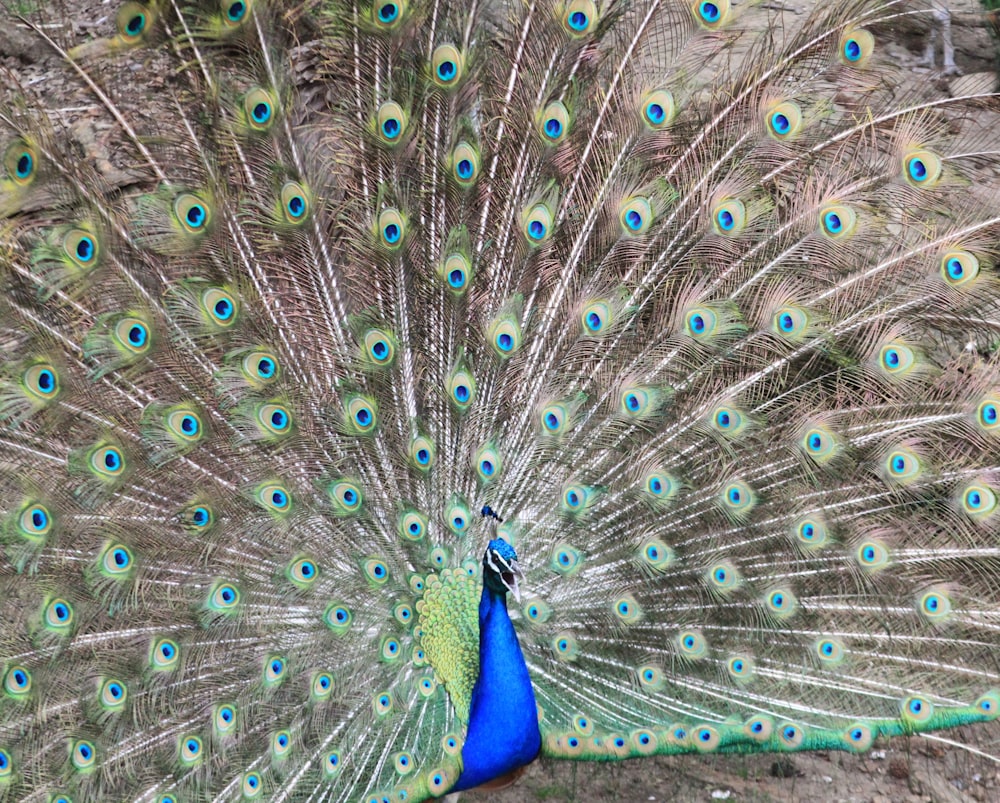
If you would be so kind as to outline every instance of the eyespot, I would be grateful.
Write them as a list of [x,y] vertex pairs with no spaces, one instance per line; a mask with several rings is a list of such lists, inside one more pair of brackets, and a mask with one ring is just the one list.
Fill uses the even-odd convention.
[[432,795],[439,796],[449,789],[453,782],[451,775],[446,768],[438,768],[430,771],[427,776],[428,788]]
[[842,741],[848,750],[855,752],[863,752],[868,750],[871,746],[874,740],[874,732],[870,727],[862,723],[856,723],[843,732]]
[[660,539],[652,538],[641,544],[638,550],[639,560],[646,566],[656,572],[661,572],[667,569],[673,561],[674,557],[673,550]]
[[454,253],[448,256],[439,271],[449,292],[458,297],[464,294],[470,285],[472,274],[472,264],[464,254]]
[[258,424],[265,433],[279,437],[287,436],[293,432],[293,421],[291,413],[285,405],[276,403],[262,404],[257,411],[256,418]]
[[382,717],[392,712],[394,706],[392,696],[387,692],[381,692],[376,694],[372,698],[373,708],[376,715]]
[[857,222],[857,216],[853,209],[843,204],[828,204],[821,208],[819,212],[820,230],[827,238],[835,240],[847,238],[854,232]]
[[676,638],[676,645],[682,657],[694,660],[702,658],[707,654],[707,643],[699,631],[692,630],[685,630],[678,634]]
[[192,444],[198,442],[204,434],[204,429],[201,418],[196,411],[190,408],[176,408],[165,415],[164,422],[173,439],[179,443],[185,443]]
[[411,465],[418,470],[425,472],[429,470],[434,464],[436,453],[435,447],[433,441],[424,436],[417,436],[411,441],[408,453],[408,457]]
[[286,730],[282,730],[275,733],[272,737],[272,755],[276,758],[281,758],[287,755],[290,751],[292,747],[292,740],[290,732]]
[[383,585],[389,578],[389,572],[385,562],[376,558],[372,558],[365,561],[362,566],[363,571],[368,580],[378,585]]
[[983,521],[991,517],[996,512],[998,503],[997,496],[993,489],[984,484],[970,484],[960,490],[961,503],[963,512],[975,521]]
[[401,537],[410,541],[417,541],[423,538],[427,531],[428,523],[428,518],[423,514],[415,510],[407,510],[398,518],[398,531]]
[[471,374],[463,368],[455,368],[449,378],[447,388],[451,403],[461,411],[467,410],[474,401],[476,390],[476,384]]
[[916,363],[916,355],[911,348],[899,341],[893,341],[880,348],[878,365],[882,371],[891,376],[904,376],[911,372]]
[[720,734],[716,728],[706,725],[701,725],[693,729],[692,736],[692,743],[699,752],[711,752],[717,749],[721,740]]
[[124,707],[127,697],[127,688],[124,683],[116,679],[106,679],[103,683],[100,690],[100,704],[105,710],[114,711],[119,711]]
[[626,387],[621,391],[620,398],[620,411],[628,418],[641,418],[645,413],[650,412],[652,396],[648,389],[637,387]]
[[300,557],[292,562],[287,569],[287,576],[292,583],[301,588],[307,588],[315,581],[319,574],[319,569],[316,563],[312,559],[305,557]]
[[202,752],[202,743],[199,737],[191,735],[186,737],[182,737],[180,741],[180,758],[182,763],[186,765],[191,765],[200,761]]
[[623,232],[628,235],[638,235],[647,233],[654,222],[654,214],[648,198],[638,196],[634,196],[625,200],[619,208],[619,221]]
[[171,670],[176,666],[179,660],[179,649],[176,642],[168,638],[160,638],[153,643],[150,652],[150,664],[154,669],[163,670]]
[[85,771],[91,769],[94,765],[96,758],[96,750],[92,742],[82,739],[71,742],[71,762],[74,768],[80,771]]
[[592,0],[573,0],[565,6],[562,18],[562,24],[565,31],[573,38],[579,38],[585,36],[593,31],[598,21],[598,15],[596,7]]
[[690,336],[697,339],[709,339],[717,330],[717,317],[713,311],[705,307],[696,307],[688,311],[685,317],[685,332]]
[[220,612],[232,611],[237,607],[240,601],[240,594],[237,588],[233,584],[226,582],[219,582],[214,585],[208,599],[208,604],[209,608],[215,611]]
[[799,443],[800,447],[805,454],[817,463],[822,465],[830,462],[841,451],[841,445],[832,431],[826,426],[818,424],[806,430]]
[[224,0],[221,4],[223,12],[223,18],[226,23],[231,26],[237,26],[248,18],[249,4],[246,0]]
[[918,695],[914,695],[904,699],[901,703],[901,713],[904,720],[913,724],[920,725],[928,722],[934,714],[934,706],[930,701]]
[[255,351],[246,355],[241,362],[241,369],[244,376],[254,386],[270,384],[280,376],[279,362],[273,353],[265,351]]
[[994,721],[1000,714],[1000,696],[995,690],[984,694],[977,699],[975,706],[978,712],[985,717],[986,721]]
[[781,619],[787,619],[794,615],[798,609],[798,601],[792,592],[785,588],[779,588],[771,591],[766,594],[764,598],[765,605],[769,613],[776,618]]
[[819,518],[807,517],[796,522],[792,529],[795,540],[804,547],[811,550],[817,549],[825,545],[828,535],[827,527]]
[[881,542],[874,540],[866,540],[859,545],[856,551],[856,557],[861,568],[871,573],[876,572],[886,567],[889,563],[889,553],[887,549]]
[[72,605],[64,599],[60,598],[56,598],[49,601],[45,606],[43,614],[46,627],[50,630],[57,632],[66,632],[73,626],[74,614]]
[[646,93],[641,102],[642,114],[643,121],[654,130],[661,130],[667,128],[674,119],[676,112],[676,106],[673,96],[668,90],[661,89]]
[[327,754],[323,762],[324,773],[328,780],[336,777],[339,773],[341,765],[341,757],[339,751],[333,751]]
[[577,572],[582,565],[582,555],[578,550],[568,544],[562,543],[555,546],[552,551],[550,559],[550,568],[554,571],[565,576],[569,576]]
[[597,495],[595,489],[579,484],[574,483],[564,487],[562,495],[561,507],[562,511],[571,515],[577,515],[586,511],[596,500]]
[[570,115],[568,110],[562,102],[557,100],[548,104],[536,117],[536,128],[544,143],[552,145],[563,142],[570,131]]
[[617,619],[624,624],[629,625],[637,623],[642,618],[642,611],[639,604],[631,594],[624,594],[615,599],[612,604],[612,610]]
[[62,240],[62,248],[68,259],[78,268],[82,270],[89,270],[96,266],[100,257],[100,248],[98,239],[90,231],[78,228],[71,228],[64,236]]
[[451,157],[451,163],[452,175],[460,186],[466,188],[473,186],[478,178],[480,167],[480,158],[476,149],[467,142],[461,140],[454,150]]
[[730,678],[739,683],[746,683],[754,679],[756,671],[755,663],[752,658],[746,655],[733,655],[726,663],[727,672]]
[[[424,699],[431,697],[439,687],[433,677],[425,676],[420,679],[419,688],[419,692]],[[425,662],[419,664],[414,657],[414,664],[417,666],[423,666]]]
[[311,685],[312,695],[313,699],[319,701],[328,699],[332,693],[333,689],[333,678],[331,674],[327,672],[318,672],[313,677]]
[[210,225],[212,216],[211,207],[204,201],[196,195],[189,193],[183,193],[175,199],[173,207],[176,218],[185,232],[189,234],[200,234],[206,232]]
[[395,340],[387,331],[380,329],[371,329],[365,332],[363,340],[364,344],[364,351],[367,362],[378,367],[385,367],[391,365],[395,356]]
[[800,132],[803,122],[802,113],[797,103],[786,101],[772,108],[766,115],[766,122],[769,133],[774,137],[780,140],[792,139]]
[[752,489],[745,483],[741,481],[734,481],[725,486],[721,492],[720,498],[722,506],[727,512],[740,518],[746,516],[753,508],[756,502],[756,497]]
[[181,521],[185,528],[194,532],[203,533],[208,531],[215,523],[215,515],[212,508],[203,504],[195,504],[186,508],[180,512]]
[[921,462],[913,451],[905,447],[900,447],[890,452],[885,461],[885,476],[891,481],[904,484],[912,482],[919,478],[922,472]]
[[665,678],[661,669],[657,665],[647,664],[639,667],[637,671],[638,681],[640,685],[646,690],[655,691],[661,690],[665,684]]
[[378,108],[376,119],[377,133],[380,139],[387,145],[394,145],[400,142],[407,128],[408,118],[401,106],[394,102],[390,101],[381,104]]
[[746,223],[746,207],[740,199],[729,199],[714,207],[712,214],[713,225],[716,233],[725,236],[735,236],[742,231]]
[[244,798],[249,799],[256,799],[262,794],[263,788],[261,775],[258,772],[252,771],[244,774],[242,782],[242,793]]
[[118,321],[113,330],[113,335],[116,342],[120,347],[135,355],[140,355],[146,353],[152,344],[149,326],[141,319],[134,317],[125,317]]
[[379,237],[382,245],[391,250],[397,250],[403,243],[405,232],[405,223],[399,211],[393,208],[386,208],[379,213],[377,225]]
[[853,29],[845,32],[841,39],[838,51],[841,61],[850,66],[857,67],[864,66],[873,53],[875,43],[873,35],[865,29]]
[[13,769],[13,762],[9,753],[0,747],[0,783],[4,782],[12,775]]
[[549,404],[540,411],[541,434],[548,436],[555,436],[563,434],[568,427],[567,416],[568,411],[562,404]]
[[381,643],[380,652],[381,659],[385,662],[396,662],[402,655],[402,647],[398,639],[390,636],[383,638]]
[[806,334],[809,323],[809,317],[805,310],[792,306],[786,306],[778,309],[772,317],[771,329],[780,336],[794,341],[800,339]]
[[493,349],[494,353],[502,359],[506,359],[520,350],[522,343],[522,334],[519,322],[515,316],[509,313],[503,313],[492,322],[486,333],[487,341]]
[[412,606],[406,603],[398,603],[393,609],[393,616],[396,621],[405,627],[411,626],[415,620],[415,615]]
[[125,470],[125,461],[121,451],[116,447],[108,445],[100,445],[92,450],[89,461],[91,468],[98,474],[107,479],[113,479],[120,476]]
[[471,512],[466,504],[454,498],[445,508],[443,512],[444,520],[448,528],[457,536],[463,536],[468,532],[472,519]]
[[462,77],[464,66],[464,60],[459,50],[451,44],[445,44],[437,47],[432,54],[431,63],[432,78],[437,85],[443,88],[451,88],[458,84]]
[[257,88],[247,93],[242,102],[243,115],[248,127],[257,132],[264,132],[270,130],[275,118],[275,104],[270,94],[263,89]]
[[238,314],[238,307],[235,297],[231,294],[219,288],[211,288],[202,292],[201,303],[209,321],[217,327],[223,329],[228,328],[236,322]]
[[565,631],[556,635],[552,640],[551,644],[557,659],[561,661],[572,661],[579,655],[579,648],[575,637],[570,633]]
[[647,499],[658,504],[668,503],[677,493],[679,486],[678,482],[669,474],[657,468],[648,472],[640,481],[640,489]]
[[286,675],[287,667],[285,659],[279,655],[272,655],[265,661],[263,677],[265,685],[270,686],[276,685],[282,681]]
[[345,406],[346,418],[349,429],[355,434],[369,434],[375,431],[377,420],[377,406],[375,400],[371,397],[356,395],[347,398]]
[[308,219],[311,208],[310,198],[306,189],[297,182],[289,181],[282,186],[280,195],[282,219],[288,224],[297,225],[302,223]]
[[727,22],[731,11],[729,0],[696,0],[690,5],[696,20],[701,26],[710,30],[717,30]]
[[292,499],[290,494],[286,487],[277,483],[270,483],[259,487],[255,495],[258,503],[268,510],[279,515],[283,515],[291,512],[292,506]]
[[553,609],[543,600],[537,599],[526,603],[522,609],[523,614],[529,622],[536,624],[542,624],[548,621],[551,615]]
[[739,409],[730,405],[721,405],[709,414],[709,425],[717,432],[727,437],[732,438],[744,431],[747,425],[747,420]]
[[324,621],[331,630],[338,634],[345,634],[349,629],[353,619],[352,613],[344,604],[334,603],[327,607],[324,617]]
[[534,246],[542,244],[550,238],[552,231],[553,213],[545,203],[537,203],[527,209],[522,218],[522,230],[529,244]]
[[27,696],[31,689],[32,683],[32,678],[30,673],[24,666],[14,665],[8,669],[4,677],[4,690],[13,697],[20,698]]
[[721,561],[709,567],[705,576],[711,590],[723,594],[729,593],[741,584],[742,578],[735,566],[730,561]]
[[407,9],[407,3],[403,0],[377,0],[372,7],[372,18],[377,28],[388,31],[398,28],[402,20]]
[[931,151],[921,149],[909,151],[903,156],[903,178],[913,187],[928,188],[934,186],[940,178],[942,171],[942,159]]
[[105,575],[111,577],[125,577],[133,568],[133,557],[128,548],[121,544],[112,544],[107,546],[101,556],[99,565]]
[[790,722],[783,722],[778,725],[777,730],[780,745],[787,749],[795,749],[800,747],[804,740],[805,734],[802,727]]
[[942,587],[932,587],[921,594],[917,601],[917,610],[928,621],[936,623],[945,620],[952,611],[952,603],[946,589]]
[[584,334],[592,336],[604,335],[614,323],[616,318],[613,306],[607,300],[597,299],[586,304],[583,308],[581,315],[581,320]]
[[34,180],[37,170],[37,156],[34,148],[27,144],[24,140],[16,139],[5,149],[3,164],[8,177],[17,185],[23,187],[29,185]]
[[236,726],[236,708],[231,704],[226,703],[216,706],[213,716],[213,726],[217,733],[222,734],[226,734],[232,732]]
[[39,542],[49,533],[53,524],[52,516],[46,507],[36,502],[31,502],[22,508],[18,518],[18,528],[21,536],[30,541]]
[[770,716],[762,715],[757,715],[747,720],[744,724],[742,732],[756,742],[762,743],[769,741],[773,733],[774,725],[773,721]]
[[976,420],[979,427],[988,432],[994,433],[1000,430],[1000,399],[992,397],[988,397],[981,402],[977,407]]
[[977,278],[980,272],[980,263],[977,257],[971,252],[960,250],[946,252],[941,260],[941,275],[949,286],[958,288],[966,286]]
[[831,637],[823,637],[814,642],[814,650],[816,656],[823,665],[838,665],[843,662],[845,655],[845,650],[842,642],[838,639]]
[[480,482],[486,484],[497,478],[502,470],[502,460],[493,443],[490,442],[480,447],[473,456],[473,464]]

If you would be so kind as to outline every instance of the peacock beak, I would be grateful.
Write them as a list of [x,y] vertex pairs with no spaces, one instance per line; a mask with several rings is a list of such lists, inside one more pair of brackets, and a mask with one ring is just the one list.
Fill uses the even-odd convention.
[[518,574],[523,578],[524,576],[516,560],[509,562],[509,571],[504,571],[500,572],[500,576],[503,583],[508,590],[513,596],[516,602],[520,604],[520,598],[518,582]]

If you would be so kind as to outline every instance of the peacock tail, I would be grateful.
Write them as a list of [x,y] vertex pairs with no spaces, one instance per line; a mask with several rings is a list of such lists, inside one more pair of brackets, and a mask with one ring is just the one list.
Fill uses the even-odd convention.
[[154,0],[127,3],[94,24],[89,9],[3,0],[3,26],[33,44],[6,64],[0,116],[0,608],[0,799],[33,801],[422,800],[516,771],[538,755],[603,762],[655,754],[867,750],[876,739],[994,720],[1000,712],[1000,275],[997,96],[991,87],[900,91],[898,69],[878,46],[889,29],[930,13],[910,0],[829,0],[802,23],[727,0],[472,0],[463,4],[408,0]]

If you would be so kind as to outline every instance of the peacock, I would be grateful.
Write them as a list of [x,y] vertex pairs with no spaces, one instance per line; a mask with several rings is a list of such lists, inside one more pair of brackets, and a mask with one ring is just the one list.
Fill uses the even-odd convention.
[[[932,7],[909,0],[828,0],[802,15],[737,0],[143,0],[108,6],[4,0],[0,194],[0,799],[15,801],[417,801],[513,781],[538,755],[599,763],[657,755],[868,751],[879,739],[993,722],[1000,713],[1000,212],[998,97],[986,82],[904,82],[884,45],[901,25],[930,25]],[[997,757],[997,725],[981,724],[985,752]]]

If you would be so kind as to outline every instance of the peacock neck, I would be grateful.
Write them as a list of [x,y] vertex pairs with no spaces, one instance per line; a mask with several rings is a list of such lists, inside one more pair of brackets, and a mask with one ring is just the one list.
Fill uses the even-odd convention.
[[480,643],[479,647],[480,669],[471,697],[469,724],[462,752],[463,770],[455,789],[470,789],[509,773],[531,762],[538,754],[541,744],[534,693],[521,649],[507,610],[506,593],[494,590],[485,582],[479,608]]

